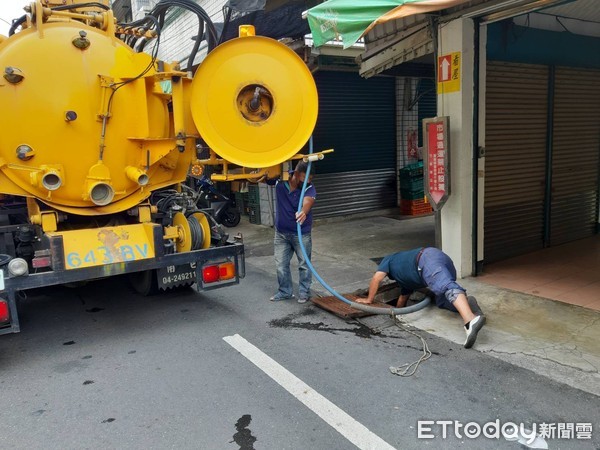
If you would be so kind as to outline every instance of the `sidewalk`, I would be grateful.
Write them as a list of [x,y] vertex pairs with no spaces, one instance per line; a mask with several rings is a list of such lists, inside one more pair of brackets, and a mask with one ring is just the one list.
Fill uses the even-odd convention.
[[[600,395],[600,312],[485,284],[473,276],[459,281],[478,301],[487,318],[487,324],[479,335],[474,349],[595,395]],[[398,220],[397,216],[381,212],[377,214],[316,220],[313,229],[313,247],[312,262],[321,277],[340,293],[349,293],[366,288],[377,266],[375,261],[387,254],[420,246],[434,246],[434,216]],[[246,264],[275,275],[273,256],[273,228],[251,224],[245,216],[238,227],[228,230],[233,234],[242,232],[246,246]],[[402,317],[405,322],[430,333],[462,345],[465,335],[456,314],[431,306],[424,310]],[[319,295],[331,295],[314,279],[313,291]],[[294,258],[292,268],[295,286],[297,282],[296,263]],[[266,300],[276,288],[275,282],[264,295]]]

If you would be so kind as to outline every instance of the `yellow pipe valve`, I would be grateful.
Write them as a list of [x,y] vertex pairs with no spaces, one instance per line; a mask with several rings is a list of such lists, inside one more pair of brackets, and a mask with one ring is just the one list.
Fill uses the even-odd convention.
[[99,206],[104,206],[112,202],[115,194],[114,189],[111,185],[111,177],[108,167],[100,161],[100,162],[90,168],[86,180],[86,187],[84,195],[84,200],[90,200],[95,204]]
[[50,191],[56,190],[62,186],[63,182],[62,168],[59,166],[47,166],[45,165],[40,167],[40,171],[33,172],[30,174],[31,178],[31,184],[38,187],[42,187]]
[[131,166],[127,166],[125,170],[126,174],[128,178],[136,183],[141,186],[146,186],[149,181],[149,177],[146,172],[136,167]]

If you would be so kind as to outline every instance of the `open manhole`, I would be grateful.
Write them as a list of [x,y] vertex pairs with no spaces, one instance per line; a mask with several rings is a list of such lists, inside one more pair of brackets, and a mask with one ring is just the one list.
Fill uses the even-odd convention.
[[[375,314],[359,310],[354,308],[339,299],[335,296],[328,296],[324,297],[312,297],[311,302],[325,310],[345,319],[369,316]],[[391,308],[395,307],[395,303],[399,296],[401,288],[395,283],[391,283],[380,287],[376,296],[375,301],[371,306],[386,308]],[[356,291],[352,294],[342,294],[343,297],[351,301],[355,301],[357,297],[365,297],[367,294],[367,289]],[[425,294],[420,292],[415,292],[409,301],[409,306],[414,301],[421,301]]]

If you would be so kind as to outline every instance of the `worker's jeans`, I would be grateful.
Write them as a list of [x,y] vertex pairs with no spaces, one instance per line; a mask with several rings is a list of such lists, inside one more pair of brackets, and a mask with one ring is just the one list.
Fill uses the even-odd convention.
[[419,260],[418,268],[421,274],[422,279],[427,285],[429,289],[433,291],[436,296],[435,300],[438,307],[457,312],[453,304],[459,294],[465,294],[466,290],[456,282],[456,269],[450,257],[437,248],[429,248],[424,250]]
[[[299,265],[299,297],[307,299],[310,298],[310,290],[312,279],[312,274],[304,258],[300,248],[300,242],[296,233],[282,233],[275,230],[274,243],[274,254],[277,271],[277,276],[279,287],[278,293],[275,296],[282,298],[290,298],[293,294],[292,278],[290,267],[290,262],[294,253],[296,253]],[[302,242],[309,258],[311,257],[312,241],[310,233],[302,233]]]

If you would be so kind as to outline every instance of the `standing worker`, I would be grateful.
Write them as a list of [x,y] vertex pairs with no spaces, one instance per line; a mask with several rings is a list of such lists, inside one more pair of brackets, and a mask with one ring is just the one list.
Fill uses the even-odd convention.
[[271,301],[294,299],[290,264],[291,258],[295,252],[299,265],[299,290],[298,303],[306,303],[310,298],[310,289],[312,281],[312,274],[301,251],[297,230],[297,223],[301,224],[302,241],[309,259],[311,258],[312,241],[311,237],[312,219],[312,214],[311,210],[316,198],[316,190],[309,180],[305,193],[301,211],[297,212],[301,193],[308,166],[306,162],[299,161],[290,176],[288,181],[279,180],[276,185],[276,213],[275,222],[274,253],[279,287],[277,293],[270,298]]
[[[466,334],[465,348],[471,348],[475,342],[478,333],[485,323],[485,317],[479,308],[474,298],[472,298],[473,305],[471,306],[466,295],[466,290],[456,282],[456,269],[450,257],[437,248],[427,247],[392,254],[384,257],[369,284],[368,298],[357,298],[356,302],[368,304],[373,302],[380,284],[386,276],[400,284],[401,292],[396,305],[397,309],[404,307],[413,291],[418,289],[429,288],[435,295],[435,300],[438,307],[447,309],[460,314],[463,320]],[[476,310],[475,314],[471,308]]]

